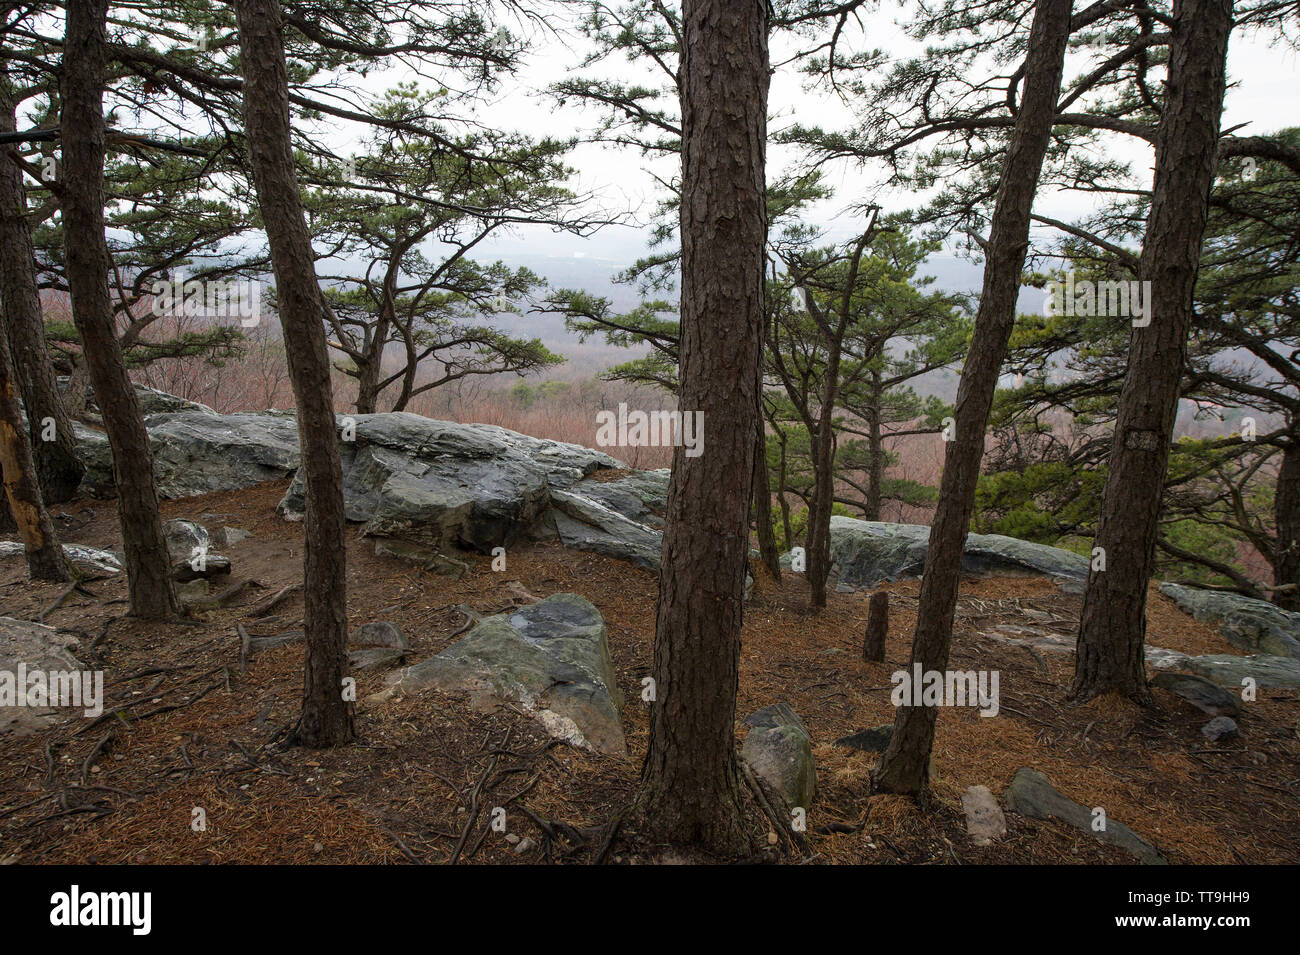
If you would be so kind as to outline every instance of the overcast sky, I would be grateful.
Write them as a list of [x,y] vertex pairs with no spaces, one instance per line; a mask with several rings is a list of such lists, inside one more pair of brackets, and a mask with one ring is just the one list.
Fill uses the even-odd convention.
[[[1229,61],[1230,81],[1223,124],[1225,129],[1243,124],[1242,135],[1266,133],[1288,125],[1300,125],[1300,72],[1296,51],[1234,34]],[[579,47],[540,33],[519,80],[501,89],[490,109],[493,123],[537,135],[565,135],[591,126],[598,118],[596,111],[560,106],[540,91],[561,78],[580,57]],[[632,151],[591,145],[581,147],[571,156],[581,190],[594,192],[610,209],[634,209],[644,220],[651,212],[657,189],[642,157]],[[630,262],[644,247],[644,233],[633,227],[610,227],[589,240],[537,230],[499,239],[492,246],[501,253],[532,252]],[[778,129],[796,118],[802,123],[845,129],[853,116],[839,100],[802,89],[802,78],[789,66],[774,75],[770,97],[771,129]],[[842,164],[826,169],[837,196],[811,210],[809,218],[828,229],[833,238],[846,238],[856,227],[845,208],[874,195],[884,178],[883,169]],[[882,48],[903,59],[918,48],[901,33],[896,5],[888,4],[880,11],[865,15],[866,36],[849,36],[850,49]],[[1067,219],[1088,211],[1086,196],[1046,193],[1039,197],[1036,211]],[[1119,157],[1132,160],[1134,170],[1150,169],[1153,163],[1151,149],[1127,136],[1113,135],[1101,141]],[[638,63],[614,62],[621,80],[658,84],[658,79]],[[768,163],[774,174],[797,158],[789,149],[771,148]],[[919,204],[920,197],[885,193],[883,199],[887,210]],[[795,51],[792,45],[780,41],[773,48],[773,61],[779,61]],[[1083,72],[1081,60],[1066,66],[1067,77]],[[672,168],[659,160],[658,174],[669,177]]]

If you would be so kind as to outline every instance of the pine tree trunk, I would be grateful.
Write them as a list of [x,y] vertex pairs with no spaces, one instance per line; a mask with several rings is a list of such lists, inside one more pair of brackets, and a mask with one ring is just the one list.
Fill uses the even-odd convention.
[[753,484],[753,510],[761,560],[776,581],[781,580],[781,570],[773,523],[772,503],[766,455],[766,434],[762,417],[758,415]]
[[73,314],[111,450],[128,583],[130,613],[143,619],[158,620],[174,615],[178,610],[158,506],[151,449],[135,391],[128,377],[115,329],[108,283],[110,262],[105,236],[103,171],[105,152],[105,131],[102,110],[106,57],[106,0],[69,0],[62,66],[63,101],[61,127],[63,206],[67,277]]
[[345,744],[355,739],[354,704],[344,697],[345,682],[348,678],[345,514],[340,460],[323,315],[323,302],[315,274],[313,253],[303,213],[292,148],[286,70],[279,0],[238,0],[236,7],[245,87],[243,109],[254,181],[270,248],[289,369],[296,402],[306,501],[305,517],[304,624],[306,643],[303,710],[293,738],[297,743],[315,748]]
[[60,581],[69,579],[69,573],[49,514],[41,498],[28,434],[21,424],[17,384],[5,334],[0,327],[0,467],[8,504],[23,541],[30,577],[34,579]]
[[864,659],[869,662],[883,662],[886,636],[888,632],[889,612],[889,591],[879,590],[872,593],[869,601],[868,618],[864,641]]
[[[956,401],[954,435],[947,448],[936,513],[930,535],[909,669],[918,662],[925,671],[946,671],[965,541],[967,537],[992,400],[1014,320],[1028,242],[1031,209],[1050,136],[1060,88],[1072,0],[1037,0],[1025,64],[1022,98],[999,185],[987,250],[982,293],[971,345],[962,374]],[[873,777],[876,791],[915,794],[927,786],[937,707],[919,706],[901,707],[889,744]]]
[[1282,462],[1276,482],[1275,504],[1276,548],[1273,561],[1274,585],[1281,587],[1290,585],[1291,589],[1275,591],[1273,602],[1290,612],[1300,610],[1300,445],[1289,443],[1284,447]]
[[869,484],[865,504],[866,520],[879,522],[882,508],[882,489],[884,474],[884,453],[881,429],[881,411],[883,399],[879,372],[873,373],[873,388],[872,392],[873,404],[870,410],[868,449],[869,453]]
[[[0,157],[0,310],[21,398],[28,417],[28,432],[38,480],[44,501],[50,505],[74,498],[85,468],[75,453],[75,437],[69,417],[60,398],[54,369],[49,356],[35,272],[35,255],[26,213],[23,172],[6,154]],[[16,130],[16,117],[11,103],[0,108],[0,133]]]
[[664,538],[654,656],[657,696],[650,715],[650,739],[636,806],[636,830],[653,843],[692,847],[726,858],[749,852],[735,747],[735,718],[743,589],[748,549],[748,521],[758,407],[757,389],[763,316],[766,109],[768,77],[766,4],[721,0],[685,0],[681,74],[683,133],[680,407],[685,411],[703,411],[706,444],[700,457],[687,458],[680,447],[675,451]]
[[[814,486],[809,512],[807,534],[807,570],[811,607],[818,609],[825,608],[830,562],[829,523],[831,514],[834,486],[834,459],[833,406],[823,404],[813,450]],[[826,375],[838,374],[838,366],[833,371],[828,370]]]
[[1139,274],[1151,284],[1147,305],[1150,324],[1132,330],[1125,381],[1122,387],[1095,545],[1105,557],[1105,568],[1091,571],[1081,613],[1072,698],[1081,702],[1112,691],[1138,702],[1149,702],[1144,653],[1146,596],[1154,567],[1159,515],[1194,304],[1194,291],[1216,165],[1228,41],[1232,25],[1232,0],[1176,0],[1165,106],[1156,139],[1156,170]]

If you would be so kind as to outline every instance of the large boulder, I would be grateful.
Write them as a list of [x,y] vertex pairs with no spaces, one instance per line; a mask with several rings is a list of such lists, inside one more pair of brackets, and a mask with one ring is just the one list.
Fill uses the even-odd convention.
[[[142,417],[147,421],[151,416],[182,411],[195,411],[211,415],[219,414],[214,409],[204,404],[174,395],[138,383],[133,385]],[[100,410],[95,400],[93,392],[87,387],[87,400],[85,406],[88,418],[94,420],[100,418]],[[60,375],[57,379],[57,388],[61,394],[65,394],[70,385],[70,377]]]
[[1160,592],[1175,602],[1179,608],[1199,622],[1213,623],[1232,645],[1252,653],[1300,658],[1300,613],[1289,612],[1268,602],[1235,594],[1201,589],[1170,583],[1161,583]]
[[473,698],[479,705],[490,707],[502,701],[517,702],[536,714],[550,734],[573,745],[609,754],[625,754],[626,748],[620,715],[622,696],[617,688],[603,618],[591,603],[576,594],[561,593],[514,611],[485,618],[464,637],[435,656],[390,675],[387,689],[371,698],[375,703],[399,694],[432,689]]
[[[838,570],[838,581],[842,588],[871,589],[883,582],[922,576],[931,529],[927,526],[863,521],[837,515],[831,518],[830,541],[832,559]],[[963,572],[973,574],[1042,574],[1067,583],[1077,583],[1087,579],[1090,563],[1086,557],[1062,549],[999,535],[969,534],[966,541],[963,560]]]
[[1047,776],[1038,770],[1026,767],[1017,771],[1006,795],[1007,806],[1011,811],[1030,818],[1062,821],[1086,833],[1090,833],[1100,841],[1126,850],[1148,865],[1167,865],[1167,861],[1157,848],[1122,823],[1107,817],[1104,830],[1098,831],[1093,830],[1094,816],[1092,811],[1068,798],[1053,788]]
[[[452,545],[487,553],[495,547],[511,543],[534,524],[548,508],[550,487],[568,487],[600,467],[614,467],[619,463],[603,453],[568,444],[531,438],[502,428],[437,421],[407,412],[352,416],[343,424],[350,439],[341,442],[345,503],[348,520],[365,523],[366,534],[401,539],[438,548]],[[300,519],[305,508],[303,475],[298,473],[278,508],[286,519]]]
[[[291,411],[219,415],[206,411],[192,409],[150,416],[147,423],[159,496],[170,499],[245,488],[262,482],[285,479],[300,466],[296,421]],[[113,491],[112,458],[106,435],[75,424],[77,452],[87,469],[82,487],[85,492],[98,497],[110,496]]]
[[816,774],[809,731],[788,703],[778,703],[763,708],[750,715],[745,722],[751,728],[742,746],[742,756],[754,771],[793,808],[810,806],[816,790]]

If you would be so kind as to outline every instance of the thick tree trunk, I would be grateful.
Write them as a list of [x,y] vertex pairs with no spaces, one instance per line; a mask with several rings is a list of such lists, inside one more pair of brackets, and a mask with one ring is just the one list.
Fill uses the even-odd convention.
[[725,857],[749,852],[735,748],[735,718],[743,589],[748,549],[748,520],[758,408],[757,390],[763,315],[766,107],[768,82],[767,5],[723,0],[686,0],[683,6],[681,84],[683,135],[680,405],[684,412],[703,411],[706,443],[702,455],[689,459],[677,448],[670,486],[656,622],[654,663],[657,697],[650,714],[650,739],[636,806],[636,830],[654,843],[691,847]]
[[253,175],[268,240],[279,299],[279,312],[297,410],[300,446],[305,477],[305,610],[306,652],[303,710],[293,739],[304,746],[323,747],[345,744],[355,739],[354,706],[344,695],[348,677],[345,519],[340,456],[336,429],[321,296],[314,268],[314,259],[302,209],[291,142],[286,68],[279,0],[238,0],[236,6],[245,89],[243,109]]
[[1147,306],[1150,325],[1132,329],[1125,381],[1121,391],[1095,545],[1105,557],[1105,566],[1090,573],[1081,616],[1072,699],[1083,701],[1113,691],[1138,702],[1149,702],[1144,653],[1146,596],[1154,565],[1161,502],[1194,303],[1194,291],[1216,165],[1228,41],[1232,25],[1232,0],[1176,0],[1165,106],[1156,139],[1156,169],[1139,275],[1151,283]]
[[21,424],[17,384],[5,334],[0,327],[0,464],[7,501],[23,541],[30,575],[34,579],[58,581],[69,579],[69,573],[49,514],[42,500],[36,477],[31,445],[26,431]]
[[358,393],[354,408],[358,414],[372,414],[377,412],[384,350],[383,343],[387,341],[389,328],[388,318],[384,317],[378,323],[373,332],[372,343],[364,358],[358,362],[357,373]]
[[377,406],[379,371],[377,364],[372,361],[365,361],[358,364],[357,385],[358,389],[357,396],[354,406],[357,414],[374,414],[377,410]]
[[[75,438],[70,419],[59,396],[54,370],[49,357],[35,272],[35,255],[28,222],[22,170],[8,157],[8,148],[0,159],[0,310],[22,401],[28,417],[28,432],[39,485],[46,504],[69,501],[77,491],[85,467],[75,455]],[[17,128],[13,104],[0,106],[0,132],[12,132]]]
[[1273,561],[1274,584],[1279,587],[1291,587],[1274,593],[1273,602],[1285,609],[1292,611],[1300,610],[1300,444],[1292,443],[1286,444],[1275,488],[1275,508],[1276,548]]
[[151,449],[135,392],[128,377],[115,330],[108,281],[110,262],[105,236],[103,172],[106,140],[102,104],[106,57],[106,0],[69,0],[62,66],[63,104],[62,108],[63,206],[67,277],[73,314],[111,450],[129,591],[130,613],[144,619],[165,619],[178,611],[158,506]]
[[753,486],[753,510],[761,560],[776,581],[781,581],[779,554],[774,532],[771,493],[766,456],[766,434],[762,417],[758,415],[757,420]]
[[[1072,0],[1037,0],[1025,64],[1022,99],[1000,181],[987,249],[982,293],[973,336],[956,398],[954,435],[946,450],[937,508],[930,535],[909,670],[918,662],[925,672],[946,671],[965,540],[968,532],[992,399],[1013,325],[1028,241],[1031,210],[1052,127],[1061,82]],[[937,707],[919,705],[900,708],[890,742],[873,777],[877,791],[916,794],[927,785]]]

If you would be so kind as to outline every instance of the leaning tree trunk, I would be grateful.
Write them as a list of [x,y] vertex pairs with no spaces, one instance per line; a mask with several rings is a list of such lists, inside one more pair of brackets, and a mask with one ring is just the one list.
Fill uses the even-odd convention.
[[60,581],[69,579],[69,573],[50,516],[41,498],[28,434],[21,424],[17,384],[4,331],[0,326],[0,464],[7,501],[23,541],[30,577],[34,579]]
[[[968,533],[991,403],[1016,314],[1017,300],[1028,243],[1031,210],[1053,124],[1069,30],[1072,0],[1037,0],[1025,64],[1023,95],[1000,180],[987,248],[983,287],[972,340],[956,398],[954,433],[946,451],[937,507],[929,540],[909,670],[919,663],[924,671],[946,671],[965,541]],[[927,786],[937,707],[918,705],[900,708],[889,743],[873,778],[877,791],[916,794]]]
[[302,208],[291,141],[287,73],[278,0],[238,0],[236,5],[244,82],[243,110],[253,176],[270,248],[291,380],[296,401],[301,454],[305,476],[305,609],[306,653],[303,710],[294,734],[294,741],[313,748],[347,744],[355,738],[354,708],[344,691],[348,679],[345,515],[338,438],[336,433],[322,299],[314,268],[314,258]]
[[130,613],[153,621],[174,615],[178,610],[158,506],[151,449],[135,391],[128,377],[115,329],[108,283],[110,261],[105,237],[103,172],[105,152],[105,129],[102,110],[106,57],[106,0],[69,0],[62,69],[63,102],[61,128],[63,167],[62,197],[67,279],[74,318],[111,450],[128,583]]
[[1292,439],[1283,449],[1282,462],[1275,486],[1275,508],[1276,548],[1273,557],[1274,584],[1281,589],[1274,592],[1273,602],[1290,612],[1300,610],[1300,445]]
[[[79,485],[85,468],[75,453],[75,438],[70,419],[59,396],[54,369],[49,356],[35,272],[35,253],[27,220],[23,173],[6,150],[0,157],[0,309],[22,401],[28,416],[28,430],[38,480],[45,503],[53,504],[71,500]],[[16,117],[11,103],[0,108],[0,132],[16,131]]]
[[692,847],[725,857],[749,852],[735,749],[735,718],[743,589],[749,543],[748,519],[758,408],[757,391],[763,316],[766,110],[768,75],[766,4],[714,0],[684,0],[681,75],[683,176],[680,226],[682,240],[680,402],[683,412],[704,412],[704,453],[692,459],[676,448],[670,485],[659,586],[653,676],[658,685],[650,716],[650,739],[636,804],[635,829],[653,843]]
[[1103,559],[1090,573],[1079,628],[1072,699],[1082,701],[1113,691],[1143,704],[1151,699],[1146,679],[1144,654],[1146,593],[1154,568],[1159,515],[1194,304],[1194,292],[1216,165],[1232,8],[1232,0],[1176,0],[1165,106],[1155,141],[1156,167],[1139,275],[1151,283],[1147,306],[1150,325],[1132,329],[1126,374],[1120,397],[1095,545]]

